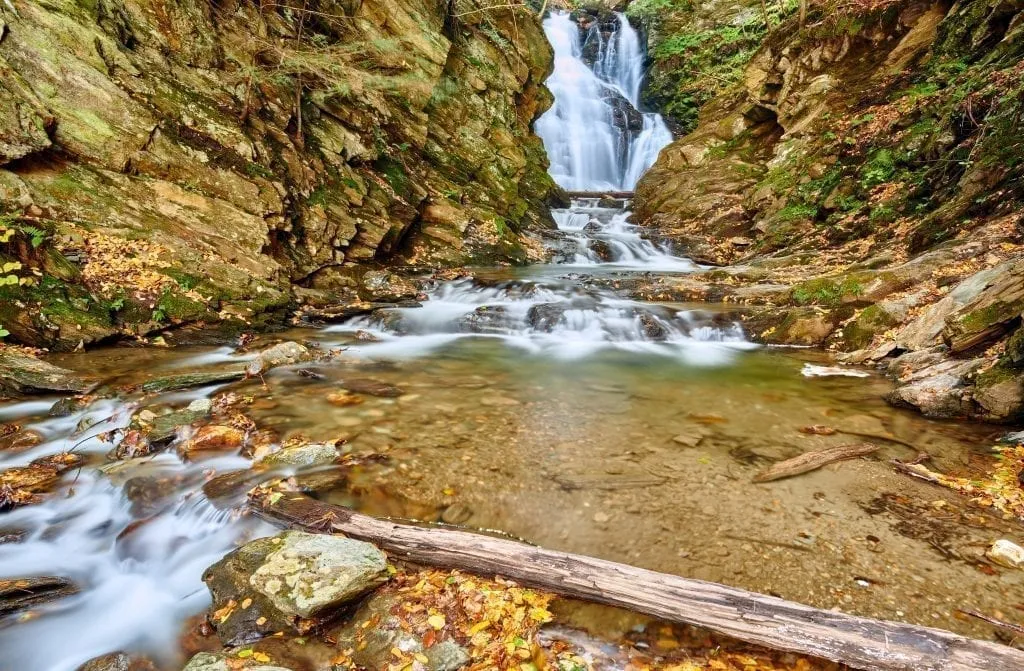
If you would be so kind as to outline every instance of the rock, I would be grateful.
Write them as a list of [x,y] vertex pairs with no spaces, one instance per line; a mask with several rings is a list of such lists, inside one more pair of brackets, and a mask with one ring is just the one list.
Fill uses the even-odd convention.
[[992,282],[996,281],[1000,274],[1000,266],[978,272],[962,281],[943,298],[925,309],[918,317],[899,330],[895,337],[896,343],[901,349],[913,351],[930,347],[939,343],[941,334],[946,325],[946,320],[959,311],[963,306],[977,298]]
[[143,657],[131,656],[122,652],[116,652],[97,657],[78,667],[77,671],[157,671],[157,668],[151,660]]
[[982,410],[982,416],[986,421],[1001,422],[1011,422],[1024,418],[1024,372],[1009,368],[1002,364],[998,364],[976,377],[973,398]]
[[[926,366],[918,367],[899,377],[899,386],[888,394],[886,398],[893,405],[915,408],[927,417],[938,418],[964,417],[971,414],[972,408],[969,401],[969,378],[984,362],[979,359],[963,361],[942,359],[942,355],[938,353],[930,353],[932,362],[938,356],[938,363],[930,363],[926,358]],[[890,370],[902,360],[907,360],[908,354],[895,360],[890,366]]]
[[4,616],[72,595],[78,592],[78,588],[70,580],[61,577],[45,576],[34,576],[22,578],[0,579],[0,616]]
[[1009,568],[1020,568],[1024,567],[1024,548],[1008,540],[1003,539],[999,539],[992,544],[985,553],[990,560],[1002,566]]
[[655,341],[661,341],[667,338],[668,332],[659,320],[651,314],[645,313],[640,313],[638,317],[641,333],[645,339]]
[[282,630],[294,630],[301,634],[335,613],[337,609],[385,582],[388,576],[386,555],[370,544],[336,536],[289,531],[274,537],[257,539],[230,553],[205,571],[203,577],[213,597],[214,623],[221,638],[229,645],[240,644]]
[[286,447],[265,457],[261,461],[264,465],[273,466],[297,466],[297,467],[334,464],[341,456],[341,451],[335,443],[316,443],[312,444]]
[[416,299],[419,290],[414,284],[390,271],[382,270],[372,270],[364,273],[360,285],[360,297],[364,300],[378,302],[397,302]]
[[67,417],[79,412],[89,405],[88,399],[72,396],[62,398],[55,402],[48,412],[48,416],[53,417]]
[[[32,430],[20,430],[16,425],[6,425],[0,428],[0,452],[6,452],[17,453],[34,447],[42,443],[44,438],[39,432]],[[13,431],[3,431],[9,427],[13,428]]]
[[954,354],[973,349],[989,342],[1007,331],[1011,323],[1019,322],[1024,308],[1024,261],[1008,262],[991,270],[997,273],[990,284],[973,299],[946,318],[942,336]]
[[512,320],[504,306],[481,306],[459,319],[459,330],[474,333],[499,333],[506,332],[512,325]]
[[182,671],[238,671],[242,670],[251,671],[296,671],[290,668],[269,664],[265,664],[251,658],[241,658],[236,654],[201,652],[191,658]]
[[369,378],[350,378],[342,381],[340,385],[343,389],[356,393],[379,397],[392,398],[402,396],[405,392],[399,387],[382,382]]
[[366,400],[362,397],[357,395],[347,390],[343,390],[331,393],[325,399],[331,404],[340,407],[344,407],[361,404]]
[[608,263],[614,261],[614,253],[610,245],[606,241],[594,239],[590,241],[588,248],[590,252],[594,254],[600,261]]
[[218,425],[211,424],[202,426],[187,440],[178,446],[178,452],[186,456],[196,451],[237,449],[241,447],[245,438],[244,432],[232,426]]
[[205,398],[192,401],[186,408],[157,415],[149,408],[144,408],[134,414],[129,425],[129,429],[122,440],[113,452],[114,458],[121,459],[142,456],[151,452],[153,448],[165,445],[174,439],[180,429],[210,415],[212,408],[212,402]]
[[462,524],[469,520],[472,516],[473,512],[467,505],[460,503],[454,503],[446,508],[442,513],[441,520],[447,524],[458,525]]
[[143,392],[165,392],[209,385],[218,383],[229,382],[244,379],[246,372],[246,366],[235,366],[221,370],[203,371],[163,376],[149,380],[142,385]]
[[330,632],[340,649],[353,649],[352,659],[358,666],[368,669],[385,669],[393,659],[391,650],[397,648],[407,655],[424,654],[428,660],[423,665],[424,671],[456,671],[471,661],[468,652],[454,641],[446,638],[427,646],[420,635],[402,628],[400,619],[392,614],[402,603],[399,597],[391,593],[374,595],[363,604],[349,622]]
[[29,465],[11,468],[0,471],[0,511],[38,502],[43,500],[43,495],[50,492],[59,482],[62,474],[83,464],[85,458],[75,453],[65,452],[34,459]]
[[696,431],[678,434],[672,438],[672,441],[677,444],[687,447],[695,447],[703,440],[704,436],[702,433]]
[[291,365],[311,360],[313,356],[309,349],[298,343],[289,341],[277,344],[260,352],[256,360],[259,364],[263,372],[280,365]]
[[16,394],[47,392],[66,392],[81,393],[93,386],[77,373],[53,365],[27,355],[4,348],[0,348],[0,394]]

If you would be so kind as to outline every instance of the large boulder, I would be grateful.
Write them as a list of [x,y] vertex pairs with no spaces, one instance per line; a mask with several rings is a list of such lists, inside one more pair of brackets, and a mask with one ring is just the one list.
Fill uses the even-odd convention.
[[916,409],[927,417],[938,418],[964,417],[973,414],[974,409],[971,400],[971,377],[984,363],[982,359],[960,360],[947,359],[942,351],[922,351],[901,356],[890,363],[889,373],[896,378],[897,386],[887,396],[887,400],[894,405]]
[[274,537],[257,539],[232,552],[206,570],[203,577],[213,597],[214,609],[212,620],[222,640],[229,644],[242,644],[279,631],[289,630],[304,633],[336,614],[340,608],[386,581],[388,576],[386,555],[370,544],[336,536],[289,531]]

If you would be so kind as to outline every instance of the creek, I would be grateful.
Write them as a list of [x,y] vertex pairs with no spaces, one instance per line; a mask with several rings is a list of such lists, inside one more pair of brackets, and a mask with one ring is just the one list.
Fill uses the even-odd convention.
[[[992,612],[1024,600],[1024,584],[1015,573],[995,578],[979,569],[978,553],[1011,524],[968,508],[955,495],[894,473],[886,460],[915,456],[904,442],[929,451],[937,468],[965,473],[985,466],[990,427],[934,421],[890,407],[880,399],[889,386],[881,376],[830,375],[828,356],[815,351],[756,347],[745,338],[732,306],[639,302],[621,296],[614,283],[640,273],[687,273],[698,267],[629,224],[627,205],[592,198],[554,212],[553,263],[523,268],[477,269],[471,277],[433,283],[421,308],[389,308],[334,326],[261,335],[244,350],[228,345],[185,346],[172,349],[113,347],[51,357],[55,363],[107,379],[106,390],[60,417],[50,414],[57,397],[0,404],[0,422],[15,422],[42,435],[42,443],[23,451],[0,453],[3,468],[72,448],[87,460],[45,503],[19,508],[0,517],[0,577],[62,576],[77,584],[79,593],[1,622],[2,669],[71,671],[91,657],[116,650],[145,652],[171,670],[181,663],[181,637],[209,603],[201,572],[242,540],[273,532],[235,507],[209,501],[201,488],[213,475],[251,466],[250,458],[225,452],[183,458],[175,449],[123,461],[108,456],[135,412],[235,394],[268,442],[344,440],[346,452],[384,454],[388,459],[351,468],[317,495],[369,513],[501,530],[542,545],[753,589],[826,608],[938,626],[986,638],[992,630],[957,616],[958,605]],[[638,131],[623,132],[614,123],[609,87],[636,108],[643,58],[639,39],[620,14],[618,32],[581,34],[565,14],[554,14],[544,24],[556,51],[555,106],[536,126],[552,154],[552,173],[567,189],[629,189],[670,137],[657,114],[644,114]],[[176,392],[141,394],[137,385],[168,374],[213,370],[253,359],[258,348],[282,340],[300,341],[337,354],[319,362],[275,368],[261,377]],[[858,440],[842,432],[884,436],[880,454],[778,482],[754,486],[750,478],[768,464],[809,450]],[[366,378],[398,390],[339,404],[331,397],[339,388]],[[587,38],[601,41],[590,66],[580,59]],[[819,436],[800,429],[826,424],[840,433]]]

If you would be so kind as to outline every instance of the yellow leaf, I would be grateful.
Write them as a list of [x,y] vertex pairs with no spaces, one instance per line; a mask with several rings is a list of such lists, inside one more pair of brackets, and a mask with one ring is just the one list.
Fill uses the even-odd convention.
[[416,660],[423,664],[429,664],[429,658],[425,654],[421,653],[417,653],[413,656]]
[[280,492],[274,492],[270,494],[268,501],[271,505],[275,504],[282,498],[283,494]]
[[444,615],[439,614],[435,614],[428,617],[427,622],[432,628],[436,630],[440,630],[444,628],[446,621]]
[[237,654],[237,658],[247,658],[253,656],[253,651],[250,647],[246,649],[240,650]]
[[472,626],[468,631],[468,635],[472,636],[489,627],[492,624],[488,621],[485,620]]
[[252,656],[254,660],[263,663],[271,662],[271,658],[267,655],[263,653],[259,652],[254,652]]
[[529,612],[530,618],[541,623],[545,623],[551,620],[552,616],[550,612],[544,608],[540,607],[532,607]]

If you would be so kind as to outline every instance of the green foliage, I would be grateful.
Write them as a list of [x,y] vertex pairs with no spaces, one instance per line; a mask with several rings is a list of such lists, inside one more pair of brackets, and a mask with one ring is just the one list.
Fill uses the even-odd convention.
[[497,233],[500,237],[505,238],[510,233],[510,229],[506,221],[503,217],[496,216],[493,221],[494,226]]
[[863,293],[863,287],[856,279],[847,277],[839,281],[824,278],[808,281],[794,287],[791,293],[792,298],[798,305],[818,304],[833,307],[838,306],[845,296],[858,296]]
[[1,325],[0,326],[0,340],[4,339],[5,337],[10,335],[10,332],[7,330]]
[[812,220],[816,218],[818,213],[818,206],[807,204],[791,204],[782,209],[775,215],[775,219],[781,222],[788,222],[802,220]]
[[891,151],[887,148],[883,148],[875,151],[861,169],[861,186],[866,189],[870,189],[891,179],[896,171],[896,163]]
[[628,18],[649,27],[658,26],[666,16],[675,11],[687,11],[692,9],[692,4],[687,0],[636,0],[629,5],[626,12]]

